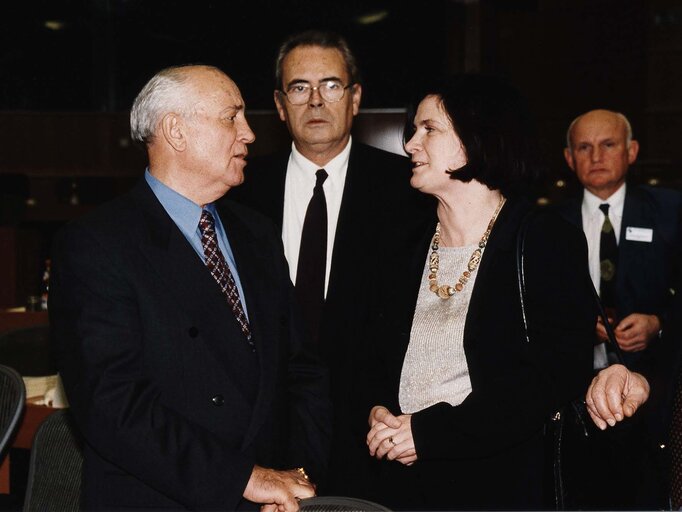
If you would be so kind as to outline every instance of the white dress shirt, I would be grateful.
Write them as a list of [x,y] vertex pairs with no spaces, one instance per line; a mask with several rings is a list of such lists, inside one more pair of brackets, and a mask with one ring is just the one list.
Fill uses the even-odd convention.
[[[585,189],[581,208],[583,228],[588,246],[588,258],[590,275],[596,290],[600,290],[600,258],[599,254],[600,248],[601,231],[605,216],[599,208],[600,204],[609,203],[609,218],[614,229],[617,243],[619,243],[620,232],[622,223],[623,210],[627,184],[623,184],[616,192],[606,199],[602,199]],[[603,343],[594,347],[594,369],[607,367],[606,350]]]
[[297,268],[303,225],[307,208],[311,198],[316,181],[316,171],[322,168],[327,172],[328,176],[323,185],[327,208],[327,248],[325,282],[325,298],[328,288],[334,242],[347,171],[350,151],[352,140],[349,141],[345,148],[335,157],[325,165],[321,167],[304,157],[292,142],[292,149],[288,164],[285,182],[282,234],[284,249],[289,266],[291,281],[296,284]]

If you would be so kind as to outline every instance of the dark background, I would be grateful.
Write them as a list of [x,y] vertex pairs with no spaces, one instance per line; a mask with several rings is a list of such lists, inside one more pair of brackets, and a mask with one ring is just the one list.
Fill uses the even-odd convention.
[[[445,0],[396,2],[377,0],[285,0],[26,0],[7,6],[0,20],[0,111],[44,113],[46,120],[58,113],[117,113],[125,115],[137,92],[150,76],[166,65],[198,62],[214,64],[226,70],[239,84],[250,110],[272,109],[273,61],[279,42],[292,32],[315,27],[335,30],[347,37],[358,58],[364,80],[363,108],[402,108],[410,85],[431,75],[462,71],[481,71],[507,77],[529,98],[541,135],[540,144],[554,174],[559,175],[566,170],[560,155],[566,126],[578,114],[594,107],[612,108],[627,114],[643,147],[639,166],[654,172],[667,182],[674,181],[682,154],[676,141],[682,126],[682,2],[675,0]],[[0,161],[0,172],[8,172],[17,162]],[[36,132],[36,136],[49,139],[50,133]]]
[[[578,189],[562,158],[566,127],[577,115],[595,107],[619,110],[629,117],[641,146],[638,162],[631,170],[632,180],[681,189],[682,142],[682,0],[430,0],[397,2],[385,0],[316,0],[24,0],[3,5],[0,23],[0,247],[10,248],[16,261],[27,261],[25,270],[15,270],[17,283],[8,287],[21,298],[49,252],[50,236],[59,226],[105,200],[126,190],[145,168],[145,153],[131,143],[128,132],[128,110],[139,89],[156,71],[168,65],[199,62],[218,65],[236,80],[246,101],[248,118],[258,137],[250,153],[263,154],[288,144],[287,132],[272,110],[273,62],[278,45],[288,34],[311,28],[333,29],[346,37],[357,56],[364,80],[362,111],[355,129],[374,126],[380,121],[401,119],[407,93],[415,83],[443,73],[478,72],[500,75],[518,87],[528,99],[539,131],[538,149],[548,172],[536,195],[550,202],[557,201]],[[3,241],[1,227],[15,228],[11,243]]]

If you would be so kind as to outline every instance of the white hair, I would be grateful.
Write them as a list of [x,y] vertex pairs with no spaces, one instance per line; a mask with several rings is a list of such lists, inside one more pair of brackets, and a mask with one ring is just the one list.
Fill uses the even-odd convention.
[[[152,141],[158,126],[163,116],[170,112],[175,112],[181,115],[188,115],[188,83],[192,75],[187,71],[198,66],[183,65],[170,67],[162,70],[152,77],[142,89],[135,99],[130,114],[131,139],[147,144]],[[205,69],[213,69],[222,73],[223,72],[212,66],[200,66]]]
[[[620,119],[625,127],[626,133],[626,146],[629,147],[633,137],[632,128],[630,123],[626,116],[621,113],[613,111],[605,110]],[[586,114],[582,114],[575,118],[570,124],[566,133],[566,146],[571,152],[572,150],[571,134],[575,125]]]

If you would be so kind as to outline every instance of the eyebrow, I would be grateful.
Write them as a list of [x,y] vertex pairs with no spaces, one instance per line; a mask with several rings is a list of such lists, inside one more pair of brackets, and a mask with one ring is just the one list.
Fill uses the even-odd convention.
[[[599,144],[610,143],[608,142],[614,143],[618,142],[618,139],[613,137],[609,137],[596,141],[597,144]],[[594,144],[590,141],[586,140],[581,140],[583,141],[575,141],[577,142],[573,145],[587,145],[591,146]]]
[[[312,83],[308,80],[300,79],[294,79],[287,83],[287,87],[298,84],[308,84]],[[331,81],[335,81],[342,82],[341,78],[336,76],[329,76],[331,77],[327,77],[321,78],[318,82],[318,84],[324,82]]]
[[418,123],[418,126],[423,126],[430,123],[431,124],[435,124],[443,126],[445,124],[435,119],[428,118],[423,120]]
[[242,104],[234,104],[236,105],[231,105],[221,110],[221,115],[230,111],[234,111],[238,112],[244,110],[244,105]]

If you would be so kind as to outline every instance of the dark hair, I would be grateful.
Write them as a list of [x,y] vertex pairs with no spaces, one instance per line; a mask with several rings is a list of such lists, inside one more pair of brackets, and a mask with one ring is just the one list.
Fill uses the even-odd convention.
[[416,92],[408,110],[408,116],[404,134],[405,144],[414,132],[413,122],[419,102],[428,96],[436,96],[452,124],[465,149],[467,164],[461,168],[449,172],[451,178],[466,182],[475,179],[492,190],[499,190],[505,195],[526,191],[526,187],[538,176],[539,172],[535,150],[532,121],[525,98],[512,86],[499,78],[485,75],[461,74],[433,81]]
[[285,57],[293,50],[298,47],[305,46],[313,46],[338,50],[342,54],[350,81],[349,85],[361,83],[361,79],[359,70],[357,66],[356,60],[345,39],[339,35],[329,31],[309,30],[290,36],[284,41],[279,48],[275,64],[275,89],[280,89],[283,87],[282,80],[282,67]]

